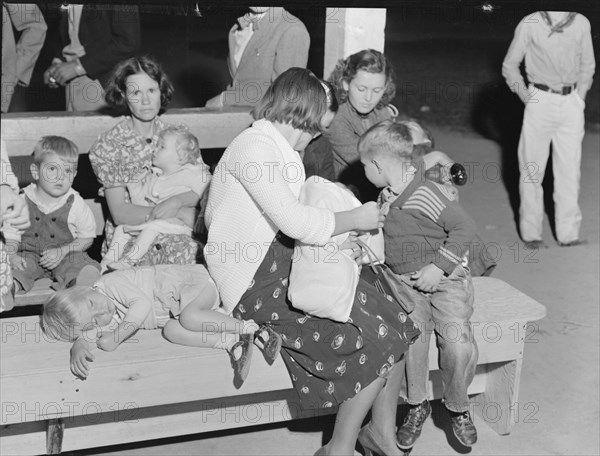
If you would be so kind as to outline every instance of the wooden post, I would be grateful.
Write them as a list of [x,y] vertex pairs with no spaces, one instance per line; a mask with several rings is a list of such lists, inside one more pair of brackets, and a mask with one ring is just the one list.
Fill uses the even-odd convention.
[[326,13],[324,72],[323,77],[328,78],[338,60],[366,48],[371,48],[383,52],[384,48],[385,34],[386,8],[327,8]]
[[64,423],[62,419],[48,419],[46,438],[46,453],[50,455],[55,454],[60,454],[62,450],[62,445],[64,430]]

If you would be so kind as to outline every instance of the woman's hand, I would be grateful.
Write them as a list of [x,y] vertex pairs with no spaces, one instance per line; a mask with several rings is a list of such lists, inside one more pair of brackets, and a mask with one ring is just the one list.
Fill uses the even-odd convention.
[[343,243],[339,245],[339,250],[347,250],[349,254],[352,259],[359,263],[362,258],[362,250],[357,241],[358,237],[356,233],[351,232],[348,237]]
[[354,226],[355,230],[368,231],[381,228],[384,226],[385,217],[376,202],[371,201],[366,203],[359,207],[351,211],[354,219]]
[[182,206],[181,202],[177,199],[173,198],[169,198],[153,207],[148,217],[148,220],[162,219],[173,218],[177,217],[178,213]]
[[12,227],[21,231],[27,229],[30,225],[29,213],[27,204],[24,199],[19,196],[13,189],[6,185],[0,185],[0,224],[8,220]]

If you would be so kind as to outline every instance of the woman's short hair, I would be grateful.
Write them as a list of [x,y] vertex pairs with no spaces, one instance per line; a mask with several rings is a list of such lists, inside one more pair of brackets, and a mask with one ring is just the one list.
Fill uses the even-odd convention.
[[166,125],[165,128],[160,131],[159,136],[161,139],[170,134],[175,136],[177,153],[183,164],[198,164],[203,163],[201,156],[201,151],[199,146],[199,142],[196,136],[191,133],[186,125]]
[[337,64],[329,78],[334,87],[339,103],[344,103],[347,99],[348,93],[343,86],[343,82],[350,83],[355,77],[359,70],[363,70],[370,73],[382,73],[385,75],[386,85],[384,93],[376,108],[381,108],[390,104],[395,95],[394,71],[390,63],[383,53],[372,49],[365,49],[349,56],[345,59],[341,59]]
[[401,123],[397,123],[392,120],[384,120],[374,125],[365,132],[359,140],[358,149],[360,156],[375,159],[379,157],[385,157],[404,162],[408,162],[412,161],[413,142],[410,128],[406,125]]
[[161,95],[161,109],[164,110],[173,97],[174,90],[172,85],[166,74],[159,63],[153,57],[146,55],[129,58],[119,63],[115,67],[108,83],[105,95],[105,101],[112,107],[124,111],[129,111],[127,100],[127,78],[132,75],[144,73],[154,80],[158,83]]
[[287,70],[278,76],[252,111],[254,119],[265,119],[273,122],[288,123],[300,130],[315,134],[322,130],[321,121],[328,110],[336,111],[337,103],[334,92],[322,81],[309,70],[295,67]]

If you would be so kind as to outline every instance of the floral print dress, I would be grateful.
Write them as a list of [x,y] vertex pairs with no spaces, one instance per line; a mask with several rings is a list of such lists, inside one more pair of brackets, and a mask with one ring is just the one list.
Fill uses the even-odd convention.
[[363,268],[349,320],[346,324],[308,315],[294,308],[287,298],[287,292],[292,261],[294,241],[279,232],[255,275],[253,280],[233,312],[234,317],[245,320],[253,319],[257,323],[269,323],[283,338],[281,354],[299,397],[300,406],[304,408],[324,408],[336,406],[357,394],[378,377],[384,377],[395,363],[399,361],[420,332],[399,305],[393,304],[372,285],[374,278],[369,268]]
[[[152,155],[158,143],[158,136],[161,130],[165,128],[165,123],[157,117],[154,122],[154,135],[149,142],[132,130],[130,117],[124,117],[112,128],[100,136],[90,150],[89,157],[93,170],[102,186],[99,192],[99,196],[104,196],[104,189],[124,186],[135,178],[143,171],[150,169],[152,161]],[[198,252],[198,243],[189,236],[185,235],[160,234],[156,239],[154,245],[140,261],[137,265],[169,264],[189,264],[196,263],[196,256]],[[115,227],[111,218],[107,217],[105,228],[105,241],[101,252],[105,253],[112,239]],[[126,203],[132,202],[126,192]]]

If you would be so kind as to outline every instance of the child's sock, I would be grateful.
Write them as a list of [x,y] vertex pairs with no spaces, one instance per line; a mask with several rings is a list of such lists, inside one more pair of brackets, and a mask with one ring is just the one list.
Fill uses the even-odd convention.
[[242,329],[240,333],[243,334],[254,334],[259,329],[259,325],[253,320],[242,320],[243,325]]
[[[221,333],[221,336],[215,344],[213,348],[220,349],[230,351],[233,346],[239,339],[239,335],[234,333]],[[241,356],[241,353],[237,354]]]

